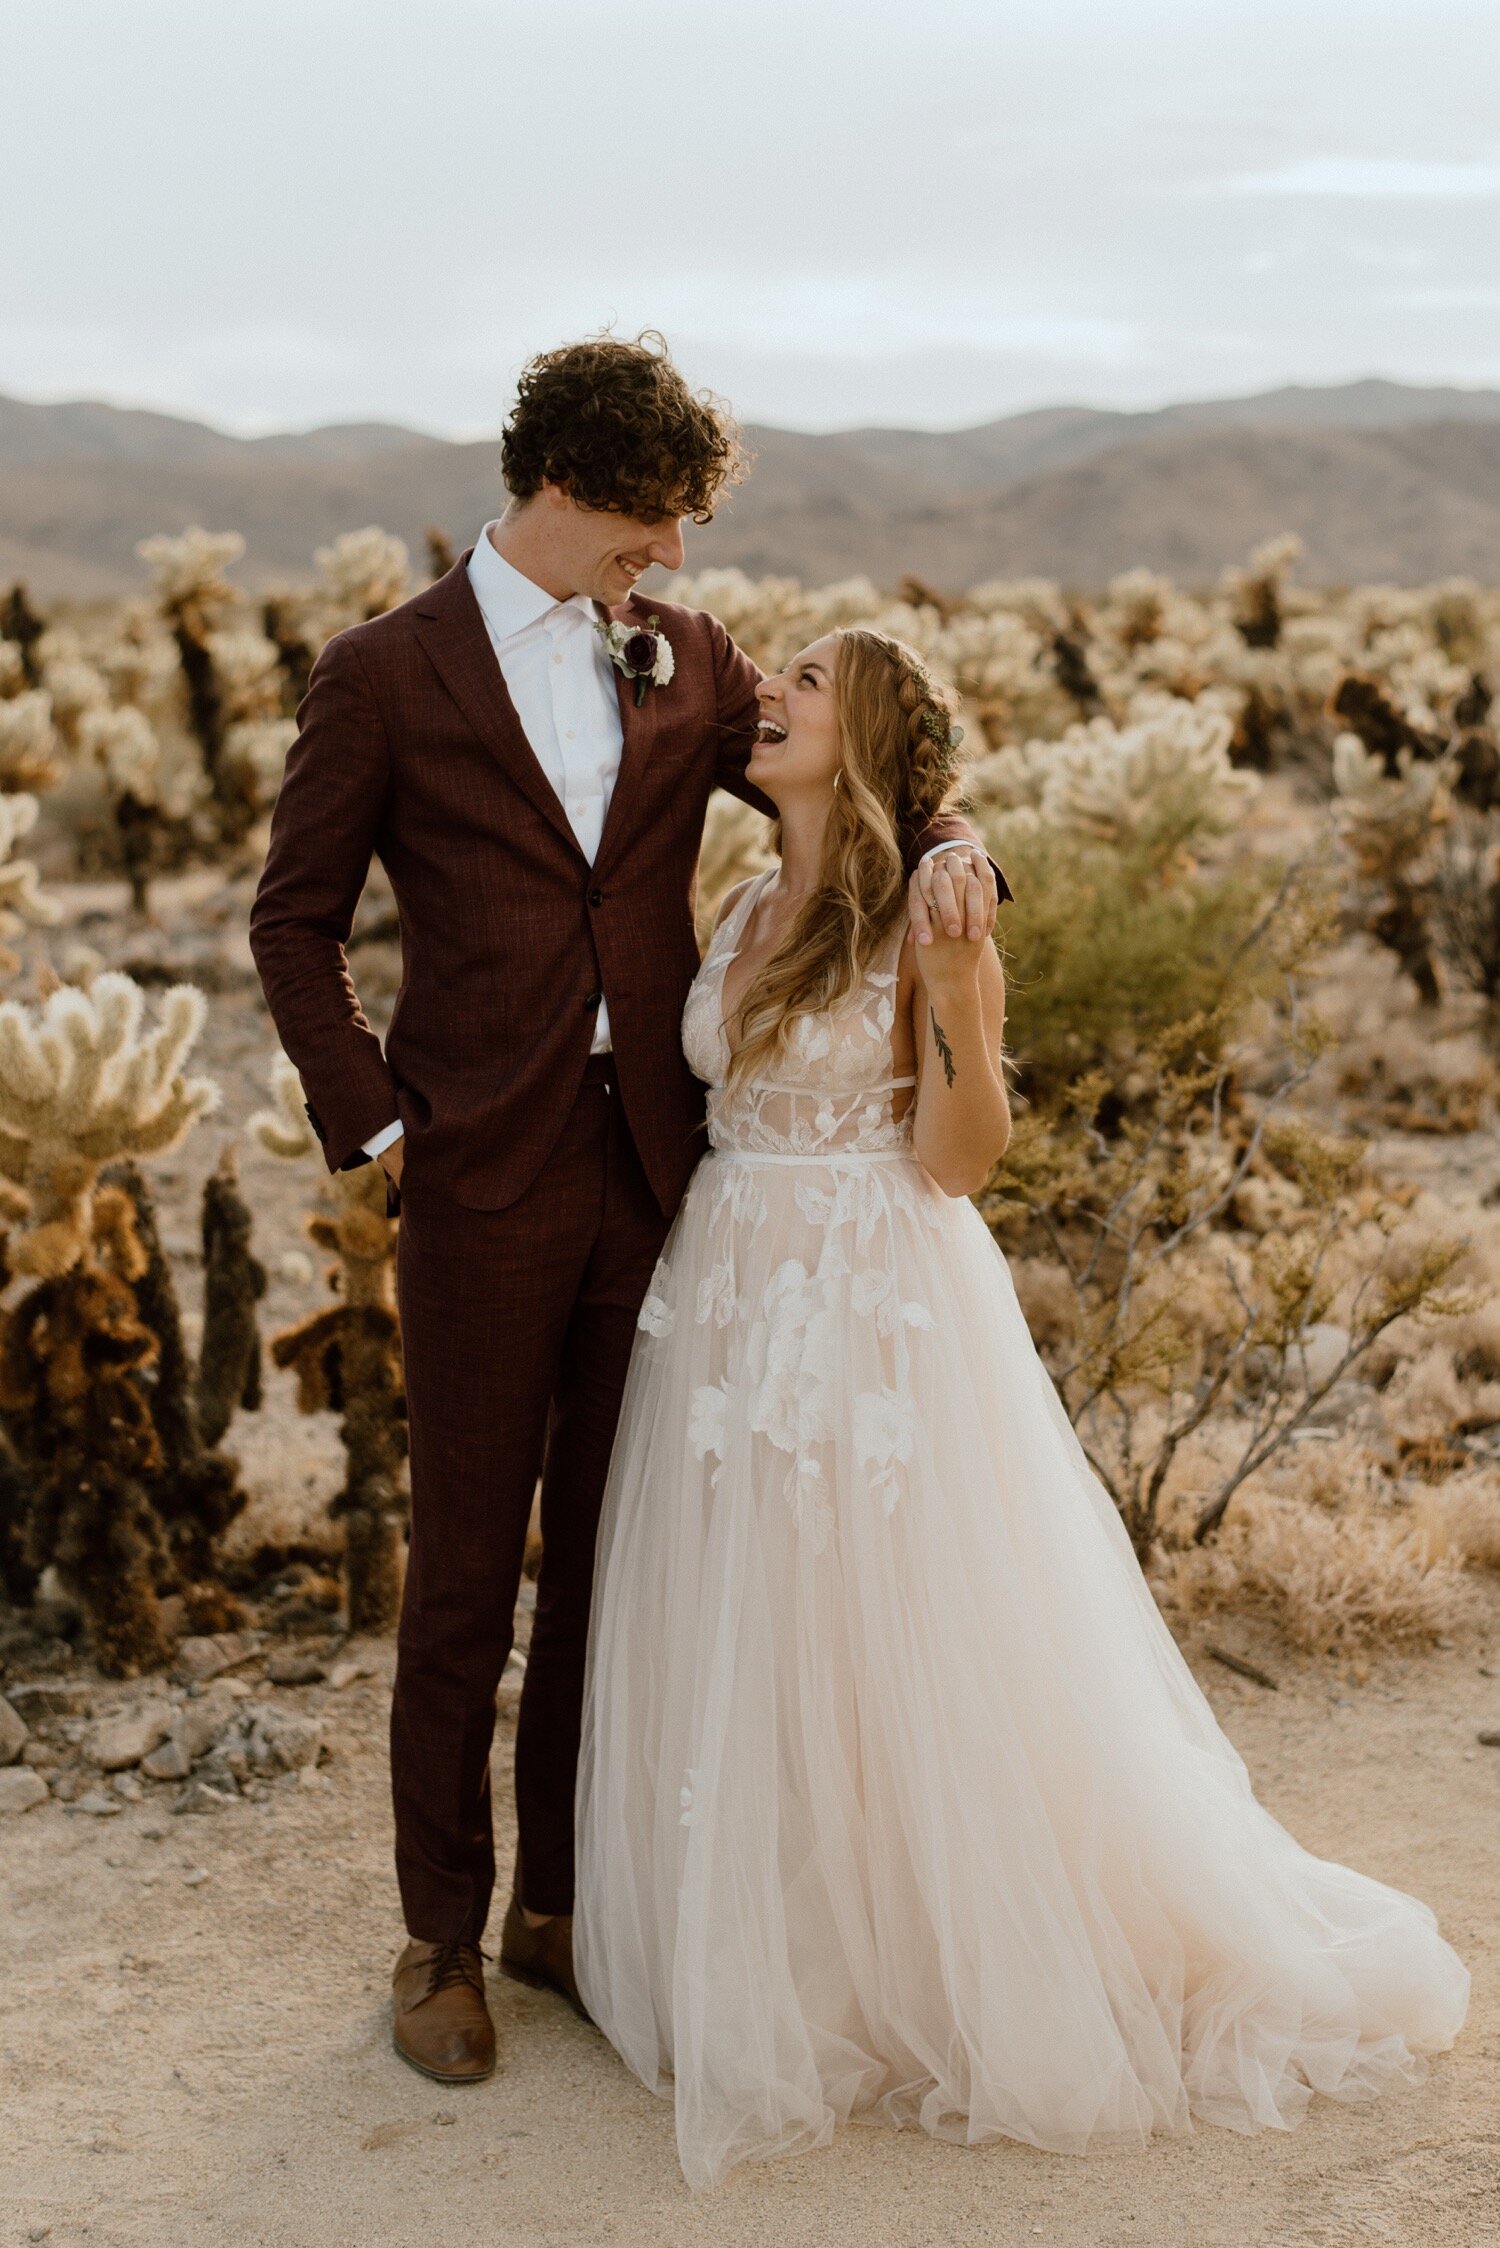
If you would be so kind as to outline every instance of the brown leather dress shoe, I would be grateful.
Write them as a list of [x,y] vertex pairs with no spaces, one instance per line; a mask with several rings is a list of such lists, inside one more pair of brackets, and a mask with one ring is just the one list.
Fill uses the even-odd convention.
[[527,1923],[515,1896],[511,1897],[502,1930],[499,1964],[504,1975],[535,1988],[551,1989],[564,1996],[584,2020],[591,2020],[582,2000],[574,1974],[572,1948],[572,1915],[554,1916],[535,1928]]
[[429,2077],[452,2084],[483,2081],[496,2067],[496,2039],[485,1999],[483,1955],[477,1945],[454,1942],[436,1943],[411,1939],[400,1954],[393,1973],[393,2044],[403,2059]]

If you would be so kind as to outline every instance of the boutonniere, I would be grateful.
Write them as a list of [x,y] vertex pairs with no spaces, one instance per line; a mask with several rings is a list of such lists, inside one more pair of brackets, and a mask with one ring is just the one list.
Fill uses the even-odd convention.
[[674,675],[675,661],[671,644],[660,630],[659,617],[652,613],[645,628],[614,621],[595,623],[611,662],[624,676],[635,683],[635,705],[643,704],[647,685],[666,686]]

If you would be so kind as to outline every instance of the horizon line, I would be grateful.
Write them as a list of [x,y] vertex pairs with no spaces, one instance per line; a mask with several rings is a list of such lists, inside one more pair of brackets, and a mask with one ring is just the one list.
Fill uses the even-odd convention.
[[[1418,382],[1371,371],[1331,380],[1318,382],[1288,378],[1251,391],[1239,389],[1162,397],[1155,404],[1123,405],[1064,398],[1043,399],[980,418],[941,423],[882,421],[809,426],[745,416],[739,426],[791,436],[834,436],[879,433],[957,436],[1044,413],[1104,414],[1124,419],[1145,418],[1183,406],[1251,403],[1291,392],[1328,393],[1378,386],[1401,392],[1448,391],[1471,398],[1500,396],[1500,385],[1443,381]],[[78,393],[43,396],[0,389],[0,403],[39,408],[94,407],[124,415],[136,414],[195,427],[234,442],[250,444],[281,438],[306,438],[337,431],[366,428],[392,431],[419,441],[461,445],[499,441],[500,428],[435,428],[353,412],[346,418],[298,424],[233,424],[160,404]]]

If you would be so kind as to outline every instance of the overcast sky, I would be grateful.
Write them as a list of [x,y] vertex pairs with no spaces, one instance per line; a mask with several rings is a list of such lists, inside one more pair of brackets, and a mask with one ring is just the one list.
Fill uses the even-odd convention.
[[604,326],[660,325],[694,378],[727,393],[744,417],[815,429],[874,421],[944,427],[1048,402],[1137,405],[1378,373],[1410,381],[1500,386],[1500,0],[823,0],[0,0],[0,391],[165,406],[245,431],[374,417],[467,435],[493,430],[529,351]]

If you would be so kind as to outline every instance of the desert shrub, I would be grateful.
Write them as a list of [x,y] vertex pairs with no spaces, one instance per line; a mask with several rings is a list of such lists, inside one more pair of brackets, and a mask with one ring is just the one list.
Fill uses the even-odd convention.
[[1198,1543],[1217,1535],[1236,1492],[1273,1462],[1381,1337],[1398,1324],[1454,1316],[1462,1301],[1450,1283],[1468,1248],[1465,1240],[1405,1227],[1406,1209],[1368,1178],[1365,1147],[1315,1131],[1289,1104],[1314,1067],[1315,1042],[1297,1053],[1294,1037],[1281,1080],[1252,1107],[1231,1100],[1231,1073],[1209,1034],[1193,1058],[1181,1058],[1187,1026],[1141,1062],[1148,1090],[1106,1133],[1097,1122],[1108,1084],[1102,1073],[1076,1081],[1054,1114],[1022,1116],[1005,1161],[980,1204],[1001,1240],[1052,1265],[1038,1338],[1069,1416],[1143,1559],[1161,1540],[1170,1481],[1182,1450],[1214,1419],[1231,1446],[1192,1508],[1191,1535]]

